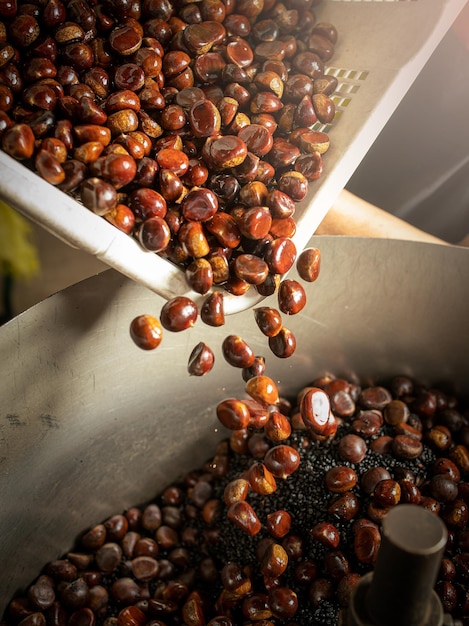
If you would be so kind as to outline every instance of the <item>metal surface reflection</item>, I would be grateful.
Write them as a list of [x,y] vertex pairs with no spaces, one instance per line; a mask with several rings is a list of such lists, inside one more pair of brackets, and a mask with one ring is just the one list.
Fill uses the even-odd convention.
[[[458,390],[468,392],[469,308],[469,249],[385,240],[315,237],[309,243],[320,247],[323,261],[319,279],[308,286],[308,303],[303,312],[284,321],[297,337],[298,349],[291,359],[279,359],[270,353],[264,336],[258,330],[252,310],[229,316],[223,328],[211,328],[198,321],[193,330],[166,335],[157,352],[141,352],[129,338],[129,325],[134,316],[145,312],[157,314],[164,300],[111,270],[76,285],[41,302],[0,329],[0,499],[3,507],[0,522],[0,552],[3,566],[0,572],[0,612],[13,593],[32,578],[46,560],[57,556],[70,547],[78,533],[105,516],[152,498],[166,483],[206,459],[223,434],[214,414],[217,401],[243,391],[241,372],[225,363],[220,350],[222,339],[229,333],[241,335],[257,353],[266,356],[267,373],[276,380],[283,395],[294,391],[324,371],[356,377],[365,382],[400,373],[410,374],[429,382],[450,381]],[[192,348],[202,339],[214,349],[216,364],[211,373],[203,378],[189,377],[186,364]],[[274,296],[265,302],[277,306]]]

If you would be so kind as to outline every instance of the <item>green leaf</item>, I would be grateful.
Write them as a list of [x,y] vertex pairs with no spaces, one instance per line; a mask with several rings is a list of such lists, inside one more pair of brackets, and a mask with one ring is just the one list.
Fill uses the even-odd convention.
[[11,274],[14,278],[32,278],[39,272],[39,259],[37,251],[34,245],[30,239],[31,233],[31,227],[27,221],[17,212],[4,202],[0,200],[0,271],[7,272]]

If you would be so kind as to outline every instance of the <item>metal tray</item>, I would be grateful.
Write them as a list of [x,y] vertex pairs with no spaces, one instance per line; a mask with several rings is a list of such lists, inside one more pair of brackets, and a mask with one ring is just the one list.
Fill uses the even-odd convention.
[[[325,0],[315,9],[318,20],[332,22],[338,30],[339,38],[332,64],[326,71],[340,79],[334,98],[338,114],[328,129],[332,146],[324,156],[324,173],[320,179],[311,183],[307,198],[296,209],[297,232],[294,238],[298,249],[303,248],[355,170],[437,45],[468,0]],[[153,253],[143,250],[136,240],[121,232],[102,218],[95,215],[72,198],[46,182],[19,162],[0,151],[0,196],[19,211],[71,246],[84,251],[167,299],[183,294],[201,298],[189,290],[183,272],[177,267]],[[241,298],[226,296],[225,309],[228,314],[251,306],[260,296],[249,293]]]

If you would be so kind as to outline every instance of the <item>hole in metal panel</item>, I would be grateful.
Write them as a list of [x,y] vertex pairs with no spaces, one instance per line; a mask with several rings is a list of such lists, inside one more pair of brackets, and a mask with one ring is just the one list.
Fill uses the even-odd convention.
[[[334,119],[331,123],[325,124],[318,122],[313,126],[314,130],[328,133],[334,124],[336,124],[341,117],[344,111],[349,105],[353,97],[358,91],[360,86],[370,73],[366,70],[360,70],[329,67],[325,69],[325,74],[335,76],[338,80],[337,88],[331,97],[334,102],[336,110]],[[360,0],[345,0],[348,1],[362,1]]]

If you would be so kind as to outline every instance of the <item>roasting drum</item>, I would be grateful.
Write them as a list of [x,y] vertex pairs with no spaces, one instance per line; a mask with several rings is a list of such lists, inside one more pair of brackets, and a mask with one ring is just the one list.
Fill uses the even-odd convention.
[[[110,515],[153,498],[168,482],[207,459],[224,433],[217,422],[214,408],[222,398],[243,393],[242,373],[224,362],[220,349],[223,338],[230,333],[240,334],[267,363],[266,373],[277,380],[282,394],[289,394],[326,371],[370,382],[405,372],[428,383],[451,382],[459,392],[469,392],[469,290],[469,249],[393,240],[331,237],[316,237],[309,242],[322,250],[322,265],[319,279],[308,286],[308,308],[283,322],[296,334],[298,345],[295,355],[286,361],[273,356],[255,322],[252,310],[229,316],[224,327],[211,329],[199,320],[193,329],[180,333],[166,333],[158,350],[146,353],[135,346],[129,336],[129,325],[134,316],[145,312],[157,315],[164,300],[111,269],[48,298],[0,328],[0,614],[9,598],[36,576],[43,565],[71,548],[76,535]],[[216,352],[215,369],[203,378],[190,377],[185,369],[191,349],[202,339]],[[278,306],[274,295],[262,304]]]

